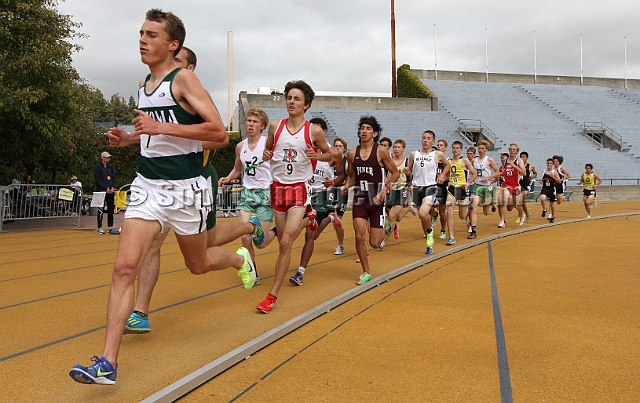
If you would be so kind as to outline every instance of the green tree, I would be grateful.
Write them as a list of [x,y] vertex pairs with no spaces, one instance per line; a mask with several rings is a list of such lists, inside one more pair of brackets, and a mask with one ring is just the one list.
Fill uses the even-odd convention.
[[111,121],[116,126],[123,124],[131,124],[131,121],[135,118],[135,114],[132,109],[138,108],[132,96],[130,98],[128,104],[126,100],[117,93],[112,95],[107,107],[108,111],[111,115],[106,121]]
[[69,165],[79,142],[75,135],[86,136],[94,135],[96,129],[92,121],[92,113],[89,109],[92,96],[92,89],[85,84],[71,64],[71,54],[81,48],[71,41],[83,36],[75,30],[81,25],[72,21],[70,16],[60,14],[57,9],[58,0],[3,0],[0,12],[0,116],[0,163],[7,167],[18,167],[32,175],[37,168],[50,174],[50,178],[43,178],[39,181],[55,181],[58,169]]
[[211,161],[217,172],[219,177],[227,176],[230,173],[234,166],[235,160],[235,150],[236,146],[241,140],[239,132],[229,132],[229,144],[223,148],[215,150],[215,153]]
[[91,105],[90,110],[95,113],[92,116],[92,120],[96,122],[107,122],[113,120],[112,115],[109,111],[109,103],[104,97],[103,93],[98,89],[92,90],[91,99]]
[[410,71],[410,65],[404,64],[397,69],[397,96],[404,98],[433,98],[434,96],[432,92],[421,82],[419,78]]

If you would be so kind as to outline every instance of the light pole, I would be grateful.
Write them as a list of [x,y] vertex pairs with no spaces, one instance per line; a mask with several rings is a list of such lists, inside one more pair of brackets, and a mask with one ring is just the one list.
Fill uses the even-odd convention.
[[392,97],[395,98],[396,96],[396,58],[395,35],[395,17],[394,4],[394,0],[391,0],[391,38],[392,60]]

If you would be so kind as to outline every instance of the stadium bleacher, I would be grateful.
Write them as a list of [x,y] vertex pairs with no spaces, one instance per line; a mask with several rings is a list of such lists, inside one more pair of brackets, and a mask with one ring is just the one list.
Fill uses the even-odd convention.
[[[472,144],[457,132],[460,119],[479,119],[497,136],[496,149],[489,154],[497,160],[501,152],[506,152],[508,144],[512,142],[518,143],[521,150],[529,152],[531,162],[541,170],[545,165],[545,159],[555,154],[563,155],[565,159],[564,165],[576,179],[587,162],[594,164],[594,171],[604,178],[619,179],[640,177],[640,134],[634,129],[640,126],[640,90],[560,85],[536,85],[465,81],[421,80],[438,98],[438,111],[379,110],[310,108],[306,118],[323,117],[329,125],[328,140],[332,141],[335,135],[346,138],[350,148],[357,143],[357,123],[361,115],[370,114],[377,117],[383,128],[382,135],[395,140],[401,138],[407,142],[407,153],[420,148],[421,133],[429,128],[436,133],[438,139],[444,138],[450,143],[456,140],[462,141],[465,149]],[[601,122],[623,137],[623,151],[610,150],[583,135],[584,122]],[[270,119],[281,119],[287,116],[285,109],[273,108],[264,108]]]
[[[440,111],[432,112],[392,110],[366,110],[344,109],[320,109],[311,107],[306,114],[308,119],[318,116],[323,117],[334,131],[335,135],[345,138],[350,148],[358,142],[357,135],[357,126],[359,119],[362,115],[372,115],[376,117],[382,126],[382,136],[391,138],[392,140],[403,139],[407,142],[407,152],[421,148],[421,135],[423,131],[429,129],[434,131],[439,139],[444,138],[449,144],[456,139],[470,146],[470,143],[456,133],[457,121],[450,114]],[[264,108],[270,119],[281,119],[286,117],[287,113],[285,109]],[[330,142],[336,137],[331,137],[329,129],[327,137]]]
[[[611,88],[544,85],[522,85],[503,83],[421,80],[439,97],[439,106],[458,118],[480,119],[496,134],[502,147],[511,142],[517,142],[521,149],[529,152],[532,164],[543,168],[545,159],[555,154],[564,155],[566,168],[576,176],[583,171],[583,166],[587,161],[595,165],[594,171],[607,178],[621,178],[636,177],[640,172],[640,162],[632,152],[621,152],[604,148],[583,135],[584,121],[601,121],[620,134],[626,142],[634,146],[633,140],[624,129],[630,126],[637,117],[638,106],[628,100],[625,107],[613,97]],[[597,110],[609,111],[611,118],[605,119],[604,113],[596,114]],[[616,109],[620,112],[614,115]]]

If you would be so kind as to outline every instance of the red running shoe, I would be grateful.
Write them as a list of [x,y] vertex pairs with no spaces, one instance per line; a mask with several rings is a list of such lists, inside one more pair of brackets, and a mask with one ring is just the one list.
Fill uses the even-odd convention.
[[317,230],[318,226],[318,224],[316,220],[316,211],[309,206],[307,208],[307,212],[306,216],[310,219],[310,224],[308,228],[313,231]]
[[266,314],[270,312],[274,306],[277,299],[278,298],[269,293],[265,299],[257,305],[257,309]]
[[[359,257],[356,261],[356,263],[360,263],[361,262]],[[367,259],[370,260],[370,254],[367,254]]]
[[336,228],[341,228],[342,226],[342,222],[339,216],[334,212],[330,214],[333,218],[333,226]]
[[399,228],[398,224],[395,224],[394,230],[393,231],[394,237],[397,241],[399,238]]

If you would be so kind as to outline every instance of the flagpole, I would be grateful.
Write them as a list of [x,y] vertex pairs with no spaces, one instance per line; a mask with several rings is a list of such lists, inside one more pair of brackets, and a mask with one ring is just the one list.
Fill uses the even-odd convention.
[[233,35],[232,31],[227,31],[227,69],[228,91],[228,120],[227,122],[228,126],[228,130],[232,130],[231,120],[234,112],[233,103],[233,98],[232,94],[233,90]]
[[625,35],[624,40],[624,55],[625,69],[624,84],[624,88],[627,89],[628,89],[627,75],[627,39]]
[[[434,24],[434,68],[435,80],[437,80],[437,42],[436,38],[437,38],[436,28],[436,24]],[[625,47],[626,49],[626,44]]]
[[489,73],[488,54],[488,38],[487,29],[485,26],[485,54],[486,70],[486,74],[485,72],[486,78],[486,82],[490,81],[489,80]]
[[537,84],[537,59],[536,40],[536,33],[534,29],[533,34],[533,40],[534,60],[534,84]]
[[580,86],[583,86],[583,47],[582,34],[580,34],[580,67],[581,71],[580,78]]

